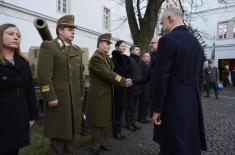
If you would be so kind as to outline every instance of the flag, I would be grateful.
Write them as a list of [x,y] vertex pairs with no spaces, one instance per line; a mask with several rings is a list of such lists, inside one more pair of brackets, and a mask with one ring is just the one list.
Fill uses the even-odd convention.
[[212,50],[212,52],[210,60],[213,61],[215,60],[215,38],[214,40]]

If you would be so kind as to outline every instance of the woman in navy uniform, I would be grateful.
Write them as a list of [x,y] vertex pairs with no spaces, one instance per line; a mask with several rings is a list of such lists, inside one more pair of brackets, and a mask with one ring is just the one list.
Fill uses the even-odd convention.
[[21,38],[20,33],[18,29],[15,25],[11,24],[4,24],[0,26],[0,120],[1,124],[0,131],[0,155],[17,155],[20,148],[29,145],[29,129],[33,126],[34,122],[38,117],[34,87],[33,81],[30,70],[28,62],[20,55],[20,42]]

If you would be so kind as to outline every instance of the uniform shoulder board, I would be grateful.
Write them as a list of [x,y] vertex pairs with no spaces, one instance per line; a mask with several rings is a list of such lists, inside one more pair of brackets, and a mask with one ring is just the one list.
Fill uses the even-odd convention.
[[81,50],[79,46],[75,44],[72,44],[73,47],[77,49]]

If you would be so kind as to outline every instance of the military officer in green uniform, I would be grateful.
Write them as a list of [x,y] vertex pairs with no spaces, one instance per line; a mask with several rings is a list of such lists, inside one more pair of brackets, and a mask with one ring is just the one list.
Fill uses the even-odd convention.
[[104,143],[105,135],[105,130],[110,127],[112,127],[112,100],[113,84],[121,86],[126,86],[128,87],[132,85],[131,79],[126,79],[114,72],[113,73],[114,66],[111,59],[107,55],[109,51],[111,42],[111,33],[107,33],[99,36],[98,38],[97,49],[90,59],[89,66],[89,71],[90,75],[91,83],[90,87],[88,91],[88,119],[91,126],[91,132],[92,142],[91,149],[96,155],[100,154],[101,150],[111,150],[111,147]]
[[45,122],[44,135],[50,138],[51,142],[51,150],[53,155],[73,154],[73,146],[74,142],[75,134],[80,132],[81,124],[81,100],[83,92],[82,59],[82,53],[80,48],[76,45],[72,43],[74,36],[74,31],[76,27],[74,24],[74,16],[70,15],[66,15],[61,18],[57,21],[57,29],[56,27],[57,38],[51,41],[45,41],[41,44],[39,57],[38,62],[38,75],[40,87],[46,104],[45,107]]

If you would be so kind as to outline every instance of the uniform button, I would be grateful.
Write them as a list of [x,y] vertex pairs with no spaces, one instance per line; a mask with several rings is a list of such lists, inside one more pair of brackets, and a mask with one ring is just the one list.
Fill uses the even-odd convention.
[[78,59],[79,59],[79,57],[75,57]]

